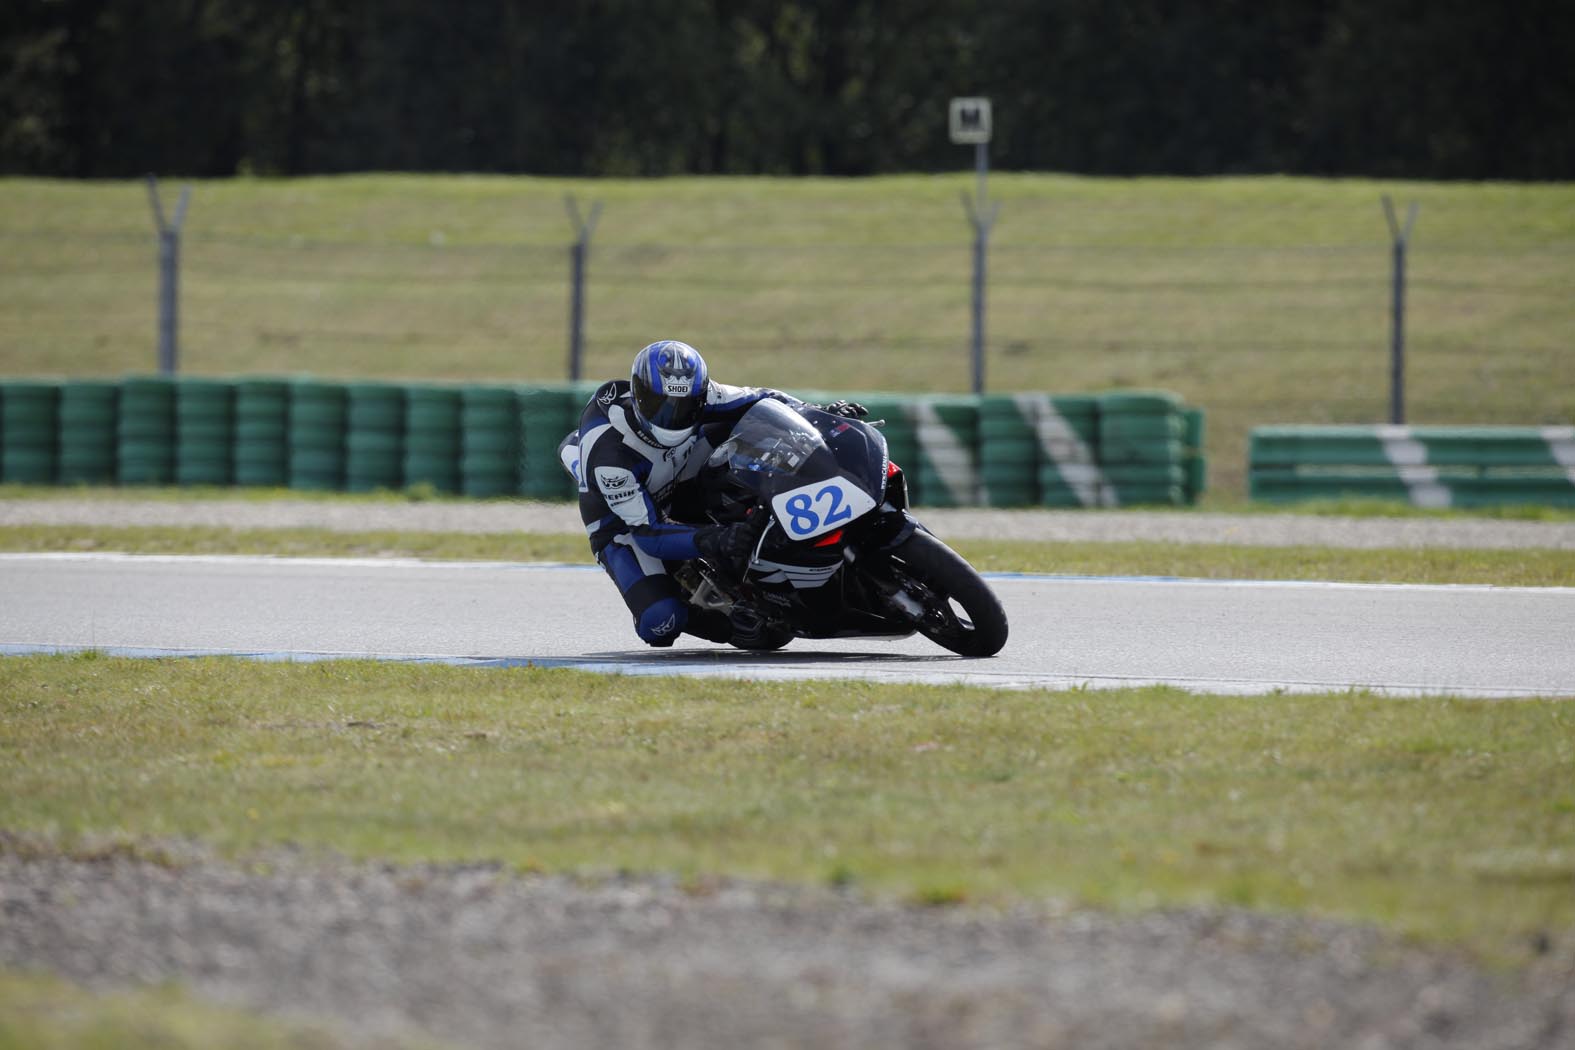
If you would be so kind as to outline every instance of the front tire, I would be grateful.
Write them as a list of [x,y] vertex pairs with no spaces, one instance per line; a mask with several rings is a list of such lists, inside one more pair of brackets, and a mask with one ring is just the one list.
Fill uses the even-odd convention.
[[909,537],[890,551],[893,567],[905,590],[924,607],[923,615],[916,625],[920,633],[948,650],[969,657],[989,657],[1001,651],[1008,637],[1008,621],[998,598],[971,565],[933,535],[916,529]]

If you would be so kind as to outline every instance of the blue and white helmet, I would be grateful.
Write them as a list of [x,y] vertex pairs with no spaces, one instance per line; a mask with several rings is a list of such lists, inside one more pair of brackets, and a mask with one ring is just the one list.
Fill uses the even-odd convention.
[[697,431],[709,388],[708,369],[701,355],[688,344],[674,340],[663,340],[648,345],[637,354],[631,370],[631,383],[636,427],[650,440],[664,447],[677,447]]

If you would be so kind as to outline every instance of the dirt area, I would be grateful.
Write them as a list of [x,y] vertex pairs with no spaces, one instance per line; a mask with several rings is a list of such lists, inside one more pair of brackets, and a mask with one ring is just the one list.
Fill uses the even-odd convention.
[[1164,911],[1124,917],[1046,905],[1009,911],[881,903],[848,891],[727,881],[682,885],[663,880],[521,876],[492,867],[392,867],[275,852],[238,866],[189,850],[161,848],[153,861],[123,850],[84,860],[0,838],[0,965],[45,968],[96,988],[176,981],[207,1000],[334,1024],[354,1036],[429,1037],[469,1047],[847,1047],[1212,1047],[1575,1048],[1575,951],[1555,946],[1531,972],[1492,972],[1452,952],[1409,945],[1366,926],[1231,910]]

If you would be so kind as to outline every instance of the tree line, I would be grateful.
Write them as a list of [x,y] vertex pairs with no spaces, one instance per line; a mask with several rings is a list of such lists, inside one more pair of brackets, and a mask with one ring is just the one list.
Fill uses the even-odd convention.
[[998,168],[1123,175],[1269,173],[1436,178],[1568,179],[1575,176],[1575,3],[1562,0],[762,0],[16,0],[0,6],[0,172],[77,177],[441,171],[590,175],[749,174],[852,175],[957,169],[970,159],[946,138],[947,100],[956,95],[988,95],[995,106],[991,160]]

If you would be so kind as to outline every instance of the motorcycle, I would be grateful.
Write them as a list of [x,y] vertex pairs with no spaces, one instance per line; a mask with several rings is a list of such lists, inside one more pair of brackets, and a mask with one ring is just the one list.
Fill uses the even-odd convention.
[[700,559],[681,565],[673,575],[691,605],[726,612],[737,622],[759,621],[740,648],[775,651],[795,638],[908,637],[916,632],[956,654],[984,658],[998,653],[1009,637],[1003,605],[977,572],[910,514],[905,474],[891,459],[879,426],[806,406],[796,409],[771,398],[756,403],[715,445],[686,497],[673,501],[680,521],[687,510],[689,524],[725,524],[748,520],[761,531],[744,572]]

